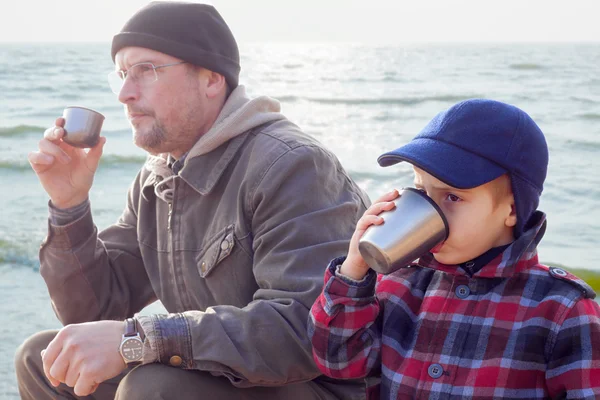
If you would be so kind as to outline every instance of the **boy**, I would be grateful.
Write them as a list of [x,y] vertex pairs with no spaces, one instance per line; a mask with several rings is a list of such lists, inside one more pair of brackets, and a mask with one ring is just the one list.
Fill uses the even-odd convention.
[[358,250],[358,241],[368,226],[383,223],[379,213],[392,209],[397,190],[385,195],[368,209],[358,223],[346,257],[334,259],[326,270],[324,291],[312,307],[309,328],[316,363],[324,374],[336,378],[368,378],[368,399],[440,399],[457,398],[480,399],[593,399],[600,395],[600,310],[590,287],[571,273],[539,264],[536,249],[546,229],[546,215],[536,210],[547,170],[548,152],[543,133],[527,114],[514,106],[490,100],[474,99],[462,102],[439,114],[408,144],[378,157],[379,164],[386,167],[405,160],[413,165],[416,187],[425,191],[440,207],[448,220],[450,233],[447,239],[413,264],[388,275],[378,275],[369,269]]

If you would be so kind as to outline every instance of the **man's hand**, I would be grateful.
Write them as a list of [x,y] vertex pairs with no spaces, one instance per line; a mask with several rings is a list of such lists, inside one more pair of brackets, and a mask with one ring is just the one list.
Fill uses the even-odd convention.
[[83,149],[73,147],[62,141],[65,133],[64,128],[65,119],[57,118],[54,127],[48,128],[44,133],[44,138],[39,141],[38,151],[29,152],[28,159],[31,166],[37,175],[43,187],[49,195],[53,205],[63,209],[75,206],[84,202],[88,197],[104,146],[107,138],[101,137],[97,145],[87,151]]
[[94,392],[100,383],[116,376],[127,367],[119,352],[119,348],[124,330],[124,323],[117,321],[99,321],[69,325],[62,328],[46,349],[42,351],[43,366],[45,374],[53,386],[58,386],[61,382],[72,388],[77,396],[86,396]]

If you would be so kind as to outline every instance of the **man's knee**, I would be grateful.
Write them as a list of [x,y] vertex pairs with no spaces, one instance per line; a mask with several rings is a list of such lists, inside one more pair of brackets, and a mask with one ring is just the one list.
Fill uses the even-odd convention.
[[244,399],[248,398],[236,394],[240,389],[235,388],[227,379],[214,376],[207,372],[190,370],[183,370],[157,363],[139,366],[128,373],[122,380],[118,388],[115,400],[163,400],[178,399],[182,400],[191,399]]
[[53,330],[39,332],[26,339],[18,348],[15,354],[15,368],[18,379],[23,379],[26,375],[30,375],[33,370],[42,368],[41,351],[46,348],[56,335],[58,331]]
[[[173,395],[181,392],[182,386],[181,381],[173,376],[177,372],[187,372],[167,366],[158,364],[149,364],[140,366],[132,370],[123,378],[118,387],[115,400],[139,400],[168,399],[173,398]],[[186,397],[177,397],[181,399]]]
[[330,391],[313,382],[277,387],[255,387],[242,389],[233,386],[229,380],[223,377],[215,376],[208,372],[183,370],[160,364],[149,364],[135,368],[124,377],[118,388],[115,400],[169,400],[173,399],[184,400],[190,399],[197,400],[227,399],[244,400],[277,400],[281,399],[300,400],[323,399],[334,399],[338,398]]

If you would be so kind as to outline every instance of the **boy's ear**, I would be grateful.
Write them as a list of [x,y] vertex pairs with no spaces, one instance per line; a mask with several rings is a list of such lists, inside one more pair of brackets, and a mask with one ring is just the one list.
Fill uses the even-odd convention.
[[508,227],[512,227],[516,226],[517,220],[516,205],[515,207],[514,199],[511,203],[511,210],[510,214],[506,217],[505,221],[505,225]]

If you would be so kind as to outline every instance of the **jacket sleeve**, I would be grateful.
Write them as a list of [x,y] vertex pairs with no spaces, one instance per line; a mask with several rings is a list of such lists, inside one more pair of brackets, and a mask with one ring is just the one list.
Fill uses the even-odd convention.
[[93,222],[90,208],[83,216],[64,226],[53,225],[49,222],[48,235],[40,248],[40,272],[47,285],[54,310],[58,318],[64,325],[97,320],[110,319],[122,320],[132,315],[156,299],[142,262],[137,240],[135,208],[133,204],[134,192],[139,183],[137,178],[129,192],[127,206],[117,223],[99,234]]
[[227,377],[235,386],[273,386],[312,380],[320,374],[312,358],[310,342],[307,336],[308,311],[322,288],[323,265],[333,258],[345,253],[356,222],[366,208],[368,200],[361,190],[348,178],[332,155],[317,147],[303,146],[286,152],[265,169],[256,180],[242,183],[252,188],[247,195],[247,212],[253,238],[253,274],[259,287],[248,305],[241,308],[225,305],[212,306],[204,312],[192,311],[164,316],[143,316],[139,318],[159,362],[173,365],[172,356],[180,356],[182,360],[180,368],[205,370],[217,375]]
[[546,381],[549,392],[551,398],[578,399],[595,399],[600,398],[600,311],[599,304],[590,299],[581,299],[569,311],[559,329],[550,357],[546,374]]
[[359,282],[336,275],[336,271],[345,259],[340,258],[332,261],[326,271],[323,291],[311,308],[309,323],[309,335],[312,343],[314,359],[318,367],[325,375],[341,379],[360,378],[379,372],[380,368],[381,333],[380,320],[380,305],[375,295],[376,274],[371,269],[365,278]]

